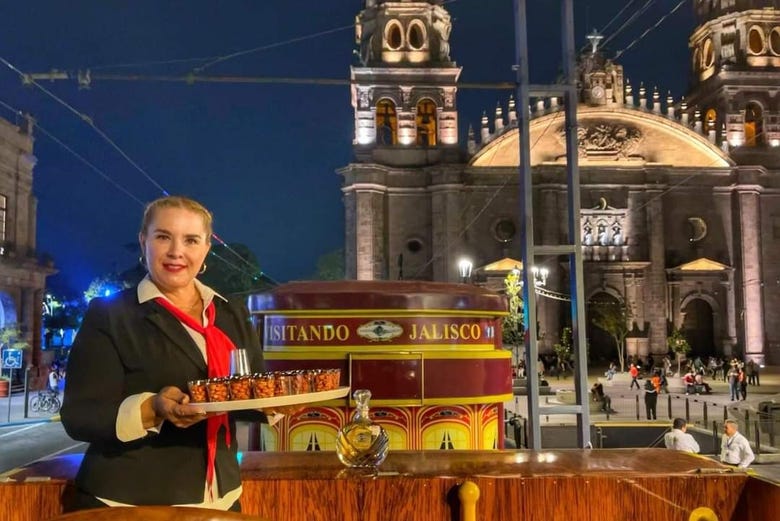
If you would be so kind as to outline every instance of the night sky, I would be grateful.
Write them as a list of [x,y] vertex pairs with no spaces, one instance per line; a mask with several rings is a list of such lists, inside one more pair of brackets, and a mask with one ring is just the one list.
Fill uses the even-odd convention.
[[[215,213],[215,232],[229,243],[246,243],[258,259],[262,270],[278,281],[311,278],[318,257],[343,246],[343,210],[337,169],[352,159],[353,116],[348,86],[298,85],[195,84],[94,80],[90,90],[79,90],[75,81],[41,82],[43,86],[88,116],[158,184],[171,193],[187,194],[201,201]],[[278,1],[156,0],[9,0],[0,4],[0,56],[25,72],[90,69],[93,73],[183,75],[212,58],[323,32],[327,34],[247,54],[209,67],[204,74],[348,79],[354,46],[353,23],[364,2],[355,0]],[[0,65],[0,102],[33,114],[43,128],[73,148],[134,197],[99,176],[44,135],[36,133],[34,192],[38,199],[38,252],[52,254],[60,273],[48,280],[51,288],[83,291],[94,277],[132,266],[139,254],[124,247],[136,240],[142,204],[161,195],[160,190],[81,120],[38,89],[22,85],[18,74]],[[445,3],[452,16],[451,56],[463,69],[461,82],[511,81],[514,46],[512,0],[459,0]],[[657,84],[665,99],[667,89],[678,99],[687,90],[689,56],[686,39],[695,25],[690,1],[619,59],[635,90],[643,80],[649,91]],[[532,83],[553,83],[560,69],[559,1],[529,1],[531,69]],[[586,32],[604,27],[624,6],[631,6],[605,31],[608,36],[648,1],[627,0],[577,0],[577,43],[584,46]],[[458,95],[462,146],[469,122],[477,128],[483,109],[491,115],[498,101],[505,107],[509,92],[461,90]],[[678,4],[678,0],[656,0],[608,44],[609,56],[624,48]],[[190,59],[204,60],[154,65],[148,62]],[[0,116],[14,122],[14,113],[0,107]]]

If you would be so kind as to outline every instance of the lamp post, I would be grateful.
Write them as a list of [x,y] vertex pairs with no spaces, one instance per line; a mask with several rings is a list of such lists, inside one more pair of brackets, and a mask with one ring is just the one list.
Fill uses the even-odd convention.
[[462,258],[458,263],[458,269],[461,283],[469,283],[470,281],[473,265],[472,261],[466,258]]

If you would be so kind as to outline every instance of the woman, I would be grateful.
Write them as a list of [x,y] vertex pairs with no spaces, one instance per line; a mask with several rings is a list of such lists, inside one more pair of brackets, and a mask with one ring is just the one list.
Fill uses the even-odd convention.
[[[149,273],[137,286],[110,297],[93,299],[70,353],[68,379],[61,416],[66,432],[74,439],[90,443],[76,478],[77,494],[74,509],[126,505],[184,505],[226,510],[240,510],[241,481],[236,455],[235,414],[207,415],[188,406],[187,381],[228,375],[229,351],[236,347],[248,349],[252,371],[262,370],[262,353],[244,305],[233,305],[195,278],[206,269],[205,259],[211,246],[212,218],[210,212],[194,200],[181,197],[164,197],[147,205],[139,235],[142,261]],[[263,420],[261,412],[247,411],[240,419]]]

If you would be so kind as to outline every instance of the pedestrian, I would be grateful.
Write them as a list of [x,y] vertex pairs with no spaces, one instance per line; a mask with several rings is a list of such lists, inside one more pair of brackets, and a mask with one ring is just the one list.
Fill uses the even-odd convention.
[[54,367],[52,367],[48,375],[48,386],[50,391],[55,394],[59,395],[59,377],[57,369]]
[[614,361],[612,362],[611,362],[606,372],[605,371],[605,375],[608,381],[611,381],[616,373],[617,373],[617,366]]
[[657,418],[656,412],[658,392],[651,378],[647,378],[645,381],[644,390],[644,399],[645,403],[647,420],[656,420]]
[[746,400],[748,383],[746,374],[742,368],[739,368],[737,380],[738,380],[739,390],[742,402]]
[[675,418],[670,432],[666,433],[664,437],[664,442],[667,449],[675,450],[694,453],[699,453],[700,449],[699,445],[692,435],[687,432],[687,422],[681,418]]
[[630,390],[631,388],[632,390],[635,384],[638,390],[641,390],[638,380],[639,371],[635,363],[631,363],[629,371],[631,378]]
[[257,410],[208,415],[198,408],[188,406],[187,381],[228,376],[230,352],[238,346],[248,351],[252,371],[263,371],[262,352],[257,334],[249,320],[249,313],[240,298],[231,303],[195,278],[206,269],[205,261],[211,247],[212,215],[202,204],[184,197],[169,196],[157,200],[146,206],[139,236],[141,255],[139,260],[149,273],[138,285],[117,294],[92,300],[71,350],[68,365],[69,374],[61,414],[62,424],[72,439],[90,443],[75,480],[75,492],[71,509],[137,505],[181,505],[240,511],[241,479],[237,455],[236,421],[266,421],[266,416]]
[[603,386],[600,382],[596,382],[591,389],[591,393],[593,401],[600,403],[600,411],[610,413],[615,413],[616,411],[612,409],[611,404],[611,397],[604,392]]
[[739,371],[737,368],[736,364],[732,363],[729,370],[727,374],[727,379],[729,384],[730,396],[730,401],[735,401],[739,399],[739,383],[738,379],[739,375]]
[[745,366],[745,373],[748,379],[748,385],[759,385],[759,366],[752,358],[748,360]]
[[720,460],[723,464],[734,466],[741,468],[747,468],[755,458],[754,454],[747,439],[742,434],[738,432],[738,423],[734,420],[729,419],[724,422],[724,433],[722,437]]

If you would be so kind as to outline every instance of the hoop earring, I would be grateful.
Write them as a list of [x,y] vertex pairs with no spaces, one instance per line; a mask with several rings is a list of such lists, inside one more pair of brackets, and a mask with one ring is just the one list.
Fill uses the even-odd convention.
[[198,274],[202,274],[205,273],[207,266],[205,262],[204,262]]
[[145,268],[147,268],[145,259],[143,255],[140,255],[138,259],[138,261],[141,266]]

